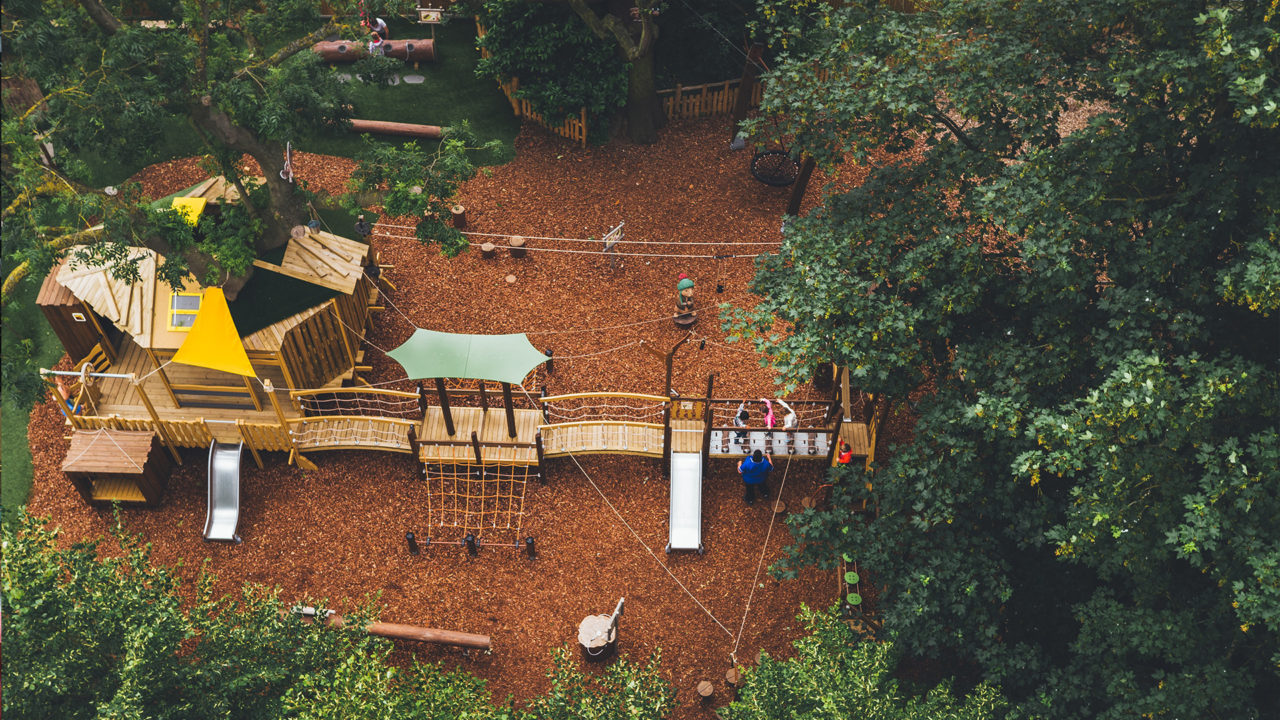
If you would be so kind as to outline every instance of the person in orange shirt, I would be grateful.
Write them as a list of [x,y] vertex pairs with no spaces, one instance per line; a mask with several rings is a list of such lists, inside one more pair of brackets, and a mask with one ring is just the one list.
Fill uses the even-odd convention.
[[841,439],[839,451],[837,458],[837,463],[841,465],[850,464],[853,456],[851,445]]

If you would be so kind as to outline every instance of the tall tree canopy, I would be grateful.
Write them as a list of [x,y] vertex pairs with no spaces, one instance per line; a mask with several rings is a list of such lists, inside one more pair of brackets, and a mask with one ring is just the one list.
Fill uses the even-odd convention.
[[[845,161],[873,165],[866,182],[790,224],[780,253],[763,261],[754,286],[766,301],[733,321],[793,380],[803,380],[824,361],[847,366],[856,387],[911,401],[918,414],[913,438],[870,476],[871,492],[853,470],[841,473],[830,510],[805,512],[792,527],[800,538],[787,567],[855,556],[885,584],[880,606],[885,628],[907,654],[970,662],[1026,710],[1050,717],[1273,717],[1280,700],[1280,341],[1280,19],[1276,4],[1167,0],[939,0],[908,16],[873,2],[766,2],[762,4],[781,57],[766,80],[765,125],[830,169]],[[864,523],[850,512],[869,496],[880,514]],[[771,334],[777,318],[790,325],[781,338]]]
[[[122,19],[135,3],[98,0],[15,0],[4,5],[5,72],[35,80],[46,95],[45,102],[5,122],[5,193],[11,200],[4,210],[5,253],[41,269],[67,245],[97,240],[96,252],[127,274],[124,246],[142,244],[166,255],[165,279],[176,280],[191,269],[203,283],[220,276],[231,297],[249,270],[252,256],[287,242],[289,228],[308,219],[304,199],[283,175],[286,141],[341,127],[352,110],[346,87],[307,48],[333,33],[360,34],[352,3],[333,3],[353,21],[344,25],[320,16],[320,4],[309,0],[286,0],[266,3],[196,0],[150,3],[156,17],[146,22]],[[152,213],[125,187],[115,196],[85,185],[81,166],[63,160],[91,152],[111,161],[139,155],[176,116],[189,122],[192,152],[206,152],[242,192],[249,231],[193,232],[164,213]],[[264,192],[253,192],[238,166],[243,153],[255,158],[265,178]],[[55,159],[42,156],[33,137],[37,129],[56,147]],[[98,221],[106,225],[103,232],[85,230]]]

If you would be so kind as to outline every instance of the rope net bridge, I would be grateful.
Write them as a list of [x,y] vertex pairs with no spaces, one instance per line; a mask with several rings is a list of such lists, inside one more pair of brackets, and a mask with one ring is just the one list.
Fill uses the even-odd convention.
[[664,454],[664,436],[669,400],[661,396],[621,393],[580,393],[542,398],[544,425],[540,426],[545,455],[551,457],[569,454],[613,453],[660,457]]
[[427,464],[424,471],[428,494],[428,524],[433,528],[454,528],[461,534],[474,534],[477,545],[520,547],[525,491],[529,480],[541,478],[538,466],[515,464],[484,464],[464,463],[448,465]]

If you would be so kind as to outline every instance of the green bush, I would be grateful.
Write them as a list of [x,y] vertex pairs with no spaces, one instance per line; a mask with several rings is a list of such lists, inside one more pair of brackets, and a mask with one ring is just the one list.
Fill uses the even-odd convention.
[[478,76],[507,80],[513,77],[520,78],[516,96],[531,102],[535,110],[551,123],[556,123],[586,107],[589,127],[605,127],[603,120],[626,103],[629,67],[616,56],[614,44],[595,37],[572,10],[565,5],[548,3],[528,3],[523,0],[486,0],[479,15],[487,33],[477,41],[479,45],[490,53],[490,57],[481,59],[476,70]]

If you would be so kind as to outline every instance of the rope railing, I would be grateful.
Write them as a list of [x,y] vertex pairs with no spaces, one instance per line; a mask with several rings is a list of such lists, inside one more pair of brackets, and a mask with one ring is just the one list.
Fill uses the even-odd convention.
[[373,388],[334,388],[330,389],[291,391],[290,395],[304,417],[337,416],[386,417],[404,419],[421,418],[421,411],[417,393]]

